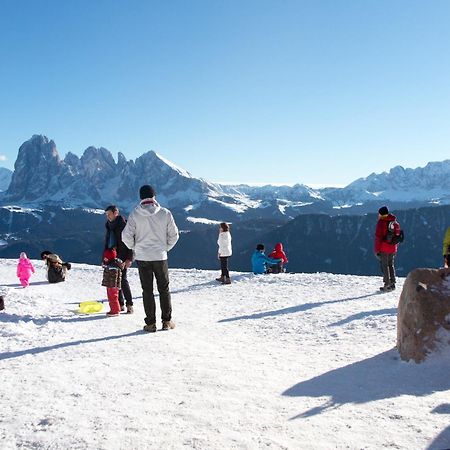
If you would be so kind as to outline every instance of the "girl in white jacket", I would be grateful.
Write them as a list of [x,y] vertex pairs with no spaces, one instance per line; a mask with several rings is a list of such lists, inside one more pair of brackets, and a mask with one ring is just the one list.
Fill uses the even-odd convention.
[[218,256],[220,260],[221,264],[221,275],[218,279],[217,277],[216,280],[224,284],[231,284],[231,280],[229,275],[228,264],[228,260],[232,253],[232,240],[228,223],[220,223],[219,228],[219,234],[217,243],[219,247],[218,252]]

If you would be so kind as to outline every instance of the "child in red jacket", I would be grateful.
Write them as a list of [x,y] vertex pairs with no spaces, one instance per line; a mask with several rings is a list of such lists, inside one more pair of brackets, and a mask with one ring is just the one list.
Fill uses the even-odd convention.
[[32,263],[28,258],[25,252],[21,252],[19,261],[17,267],[17,276],[19,279],[21,284],[24,288],[29,286],[29,281],[31,274],[35,272],[34,267]]
[[276,265],[271,266],[271,269],[272,273],[280,273],[285,271],[285,270],[282,265],[288,263],[288,259],[283,249],[283,244],[281,243],[277,243],[274,249],[268,256],[273,259],[281,259],[281,262],[280,262]]
[[104,268],[102,286],[107,287],[107,294],[110,310],[106,315],[108,317],[120,316],[119,292],[121,287],[121,271],[123,268],[123,264],[121,260],[117,258],[116,250],[114,249],[106,249],[103,254],[103,260],[102,267]]

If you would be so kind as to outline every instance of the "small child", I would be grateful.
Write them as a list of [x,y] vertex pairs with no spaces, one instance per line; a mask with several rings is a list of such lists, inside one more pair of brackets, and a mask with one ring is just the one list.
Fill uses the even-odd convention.
[[120,312],[119,296],[119,292],[121,288],[121,271],[123,268],[123,262],[117,258],[116,250],[114,249],[106,249],[103,254],[103,260],[102,267],[104,268],[102,286],[107,287],[107,294],[110,310],[106,315],[108,317],[114,317],[119,316]]
[[23,288],[28,287],[29,285],[29,281],[31,274],[35,272],[34,267],[32,263],[28,258],[25,252],[21,252],[17,267],[17,275]]
[[270,269],[272,273],[281,273],[285,271],[283,265],[288,263],[288,259],[284,251],[282,243],[277,243],[275,246],[274,250],[269,254],[269,258],[277,259],[281,258],[281,262],[275,265],[272,265]]

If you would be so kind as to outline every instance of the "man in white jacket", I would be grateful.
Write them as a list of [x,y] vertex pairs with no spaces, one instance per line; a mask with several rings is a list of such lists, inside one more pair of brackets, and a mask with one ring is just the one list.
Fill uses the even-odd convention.
[[144,330],[150,332],[156,332],[156,308],[153,290],[153,279],[155,276],[160,299],[162,330],[174,329],[175,325],[171,319],[172,313],[171,298],[169,288],[169,278],[167,256],[167,252],[173,248],[179,237],[178,229],[171,213],[168,209],[161,207],[155,199],[155,191],[150,185],[144,185],[139,190],[141,202],[132,212],[122,233],[122,241],[128,248],[133,250],[134,256],[137,262],[140,279],[143,291],[143,302],[146,316]]

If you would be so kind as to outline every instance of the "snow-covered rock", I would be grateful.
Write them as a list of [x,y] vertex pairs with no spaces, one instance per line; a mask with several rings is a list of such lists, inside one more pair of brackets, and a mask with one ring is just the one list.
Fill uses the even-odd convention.
[[416,362],[421,362],[430,354],[442,345],[450,348],[450,269],[416,269],[409,273],[403,287],[398,308],[397,347],[402,358],[408,361],[412,359]]

